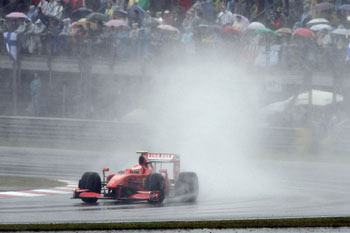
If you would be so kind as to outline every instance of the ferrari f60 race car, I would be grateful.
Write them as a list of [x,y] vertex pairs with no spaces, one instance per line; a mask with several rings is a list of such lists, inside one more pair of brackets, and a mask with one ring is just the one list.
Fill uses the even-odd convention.
[[99,174],[95,172],[85,172],[79,181],[78,189],[74,189],[73,198],[77,198],[87,203],[95,203],[99,199],[126,200],[146,200],[150,203],[161,203],[166,198],[173,198],[179,201],[189,202],[193,202],[197,199],[199,188],[198,176],[193,172],[180,172],[180,156],[173,154],[152,153],[144,152],[140,152],[139,163],[130,169],[113,174],[106,175],[105,173],[109,171],[109,168],[104,168],[102,182]]

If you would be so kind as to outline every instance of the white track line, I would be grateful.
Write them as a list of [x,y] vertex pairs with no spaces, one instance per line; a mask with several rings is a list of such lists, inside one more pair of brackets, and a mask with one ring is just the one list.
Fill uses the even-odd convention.
[[59,181],[67,183],[67,185],[62,187],[58,187],[47,189],[24,190],[20,191],[14,191],[0,192],[0,199],[2,198],[15,197],[38,197],[52,195],[67,194],[71,194],[74,188],[77,188],[77,183],[71,181],[61,180]]
[[55,190],[49,189],[34,189],[36,190],[32,190],[30,191],[37,192],[49,193],[58,194],[68,194],[72,192],[62,191]]
[[16,192],[0,192],[0,194],[12,196],[25,197],[34,197],[45,196],[45,194],[36,194],[32,193]]

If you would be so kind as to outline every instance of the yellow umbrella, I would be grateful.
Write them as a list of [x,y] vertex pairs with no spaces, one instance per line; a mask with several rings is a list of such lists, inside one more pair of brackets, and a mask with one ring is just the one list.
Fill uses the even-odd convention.
[[87,24],[90,24],[91,29],[93,30],[97,30],[98,27],[96,23],[88,20],[89,19],[83,18],[76,22],[76,25],[82,25],[86,30],[87,28]]

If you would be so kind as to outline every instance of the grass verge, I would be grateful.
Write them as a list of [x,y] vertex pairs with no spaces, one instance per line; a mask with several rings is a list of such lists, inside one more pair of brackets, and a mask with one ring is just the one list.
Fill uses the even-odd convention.
[[165,230],[168,229],[201,229],[205,228],[212,229],[239,228],[286,228],[317,227],[350,227],[350,217],[333,217],[331,218],[302,218],[280,219],[263,219],[241,220],[224,220],[202,221],[190,221],[182,222],[184,221],[162,222],[146,222],[124,223],[74,223],[52,224],[4,224],[0,225],[0,231],[68,231],[91,230],[129,230],[144,229],[148,230],[161,229]]
[[20,189],[31,188],[46,188],[61,187],[66,185],[66,183],[50,179],[37,177],[32,177],[12,176],[0,176],[0,190],[3,191],[12,191]]

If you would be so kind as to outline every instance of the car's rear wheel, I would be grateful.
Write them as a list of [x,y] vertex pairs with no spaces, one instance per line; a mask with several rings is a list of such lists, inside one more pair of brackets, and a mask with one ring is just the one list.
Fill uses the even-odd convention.
[[175,185],[175,195],[179,197],[183,202],[195,202],[198,196],[199,190],[199,182],[196,173],[192,172],[183,172],[179,174],[179,176],[178,180]]
[[157,173],[151,173],[153,174],[149,174],[146,178],[145,185],[145,189],[148,191],[159,191],[159,199],[157,200],[148,200],[149,203],[160,203],[164,201],[166,194],[166,185],[164,177],[161,174]]
[[[82,177],[79,181],[79,189],[88,189],[89,191],[90,192],[101,193],[101,179],[98,173],[94,172],[85,172]],[[95,203],[97,202],[97,198],[82,198],[83,201],[87,203]]]

